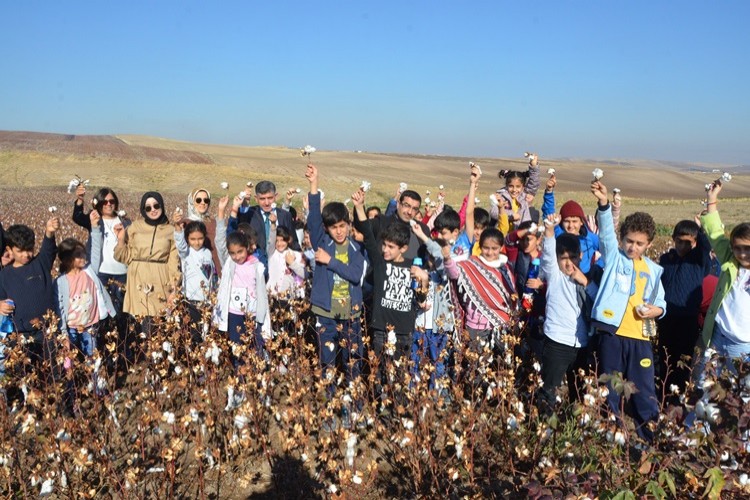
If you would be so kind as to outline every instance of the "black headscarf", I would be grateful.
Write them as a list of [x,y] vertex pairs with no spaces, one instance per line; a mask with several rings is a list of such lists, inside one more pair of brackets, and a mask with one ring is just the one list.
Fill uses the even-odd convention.
[[[161,194],[157,192],[146,192],[143,196],[140,205],[140,212],[145,221],[148,225],[155,226],[169,223],[169,219],[166,215],[166,207],[165,209],[163,198]],[[161,207],[162,213],[159,219],[151,219],[145,211],[145,205],[148,198],[154,198]]]

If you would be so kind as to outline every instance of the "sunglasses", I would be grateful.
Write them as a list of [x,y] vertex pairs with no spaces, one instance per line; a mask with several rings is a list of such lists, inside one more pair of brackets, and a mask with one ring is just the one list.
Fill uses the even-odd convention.
[[155,205],[146,205],[144,208],[145,212],[147,213],[151,213],[153,209],[153,211],[159,210],[161,209],[161,205],[157,203],[153,204]]
[[117,202],[113,199],[105,199],[100,202],[104,205],[115,205],[116,203]]
[[202,204],[204,203],[209,204],[210,202],[210,198],[203,198],[197,197],[199,198],[195,198],[194,200],[196,204]]

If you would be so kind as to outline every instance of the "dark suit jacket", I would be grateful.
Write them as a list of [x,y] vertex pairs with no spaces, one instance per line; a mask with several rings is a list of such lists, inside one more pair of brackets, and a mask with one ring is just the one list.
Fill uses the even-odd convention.
[[[258,236],[257,247],[266,251],[269,242],[266,241],[264,220],[260,206],[251,206],[247,212],[243,213],[238,213],[238,223],[248,222],[255,230]],[[276,208],[277,220],[277,227],[284,227],[292,234],[292,242],[290,246],[293,250],[300,251],[300,245],[298,241],[291,214],[288,211],[281,208]]]

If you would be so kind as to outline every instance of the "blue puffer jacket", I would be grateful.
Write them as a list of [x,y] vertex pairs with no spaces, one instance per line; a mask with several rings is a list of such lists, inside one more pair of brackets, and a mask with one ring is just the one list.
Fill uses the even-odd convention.
[[[598,224],[600,229],[601,249],[605,262],[605,266],[592,311],[592,320],[595,327],[613,333],[618,329],[625,314],[629,298],[635,291],[635,277],[633,261],[620,250],[615,232],[610,204],[605,207],[600,207],[597,211]],[[645,288],[643,300],[663,309],[665,314],[667,306],[664,296],[664,290],[661,280],[663,268],[644,256],[645,261],[649,270],[650,276]]]
[[331,311],[331,299],[334,283],[334,274],[338,274],[342,278],[349,282],[349,290],[351,301],[352,315],[359,316],[362,311],[363,294],[362,289],[362,284],[367,267],[367,263],[361,245],[348,238],[348,264],[343,263],[335,258],[336,244],[330,236],[325,231],[321,214],[320,193],[308,195],[309,205],[309,213],[307,223],[313,249],[323,248],[331,257],[329,264],[316,263],[312,282],[311,303],[327,311]]

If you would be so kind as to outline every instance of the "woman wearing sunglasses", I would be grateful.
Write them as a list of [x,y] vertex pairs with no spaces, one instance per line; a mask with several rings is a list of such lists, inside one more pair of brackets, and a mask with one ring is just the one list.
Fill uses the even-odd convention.
[[208,242],[208,247],[211,251],[215,269],[219,272],[221,268],[221,264],[216,246],[216,221],[209,212],[211,201],[210,193],[205,189],[201,188],[197,188],[188,195],[187,202],[187,219],[204,223],[206,230]]
[[115,259],[128,266],[127,274],[128,292],[125,297],[124,311],[131,315],[145,318],[143,325],[147,331],[150,324],[150,318],[162,313],[174,300],[174,292],[181,282],[178,253],[173,238],[174,231],[166,215],[162,195],[156,192],[148,192],[143,195],[140,205],[140,212],[143,219],[135,221],[126,230],[122,225],[114,227],[118,237],[118,243],[114,252]]

